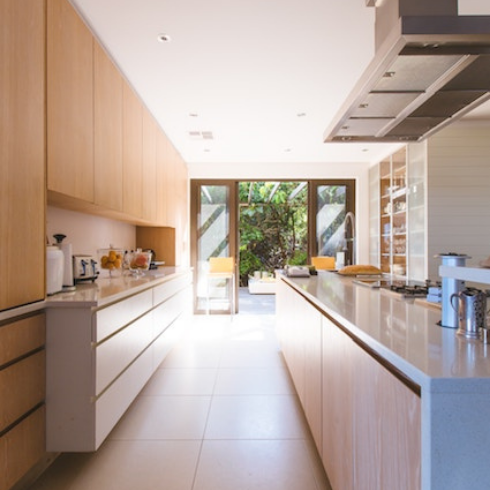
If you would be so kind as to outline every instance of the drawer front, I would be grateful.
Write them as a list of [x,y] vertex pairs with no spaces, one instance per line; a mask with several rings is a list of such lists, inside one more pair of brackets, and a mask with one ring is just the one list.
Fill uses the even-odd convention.
[[45,314],[41,313],[30,317],[25,318],[0,326],[0,366],[10,362],[23,355],[44,345],[45,341]]
[[16,363],[0,371],[0,432],[13,423],[38,404],[44,400],[45,394],[45,351],[43,350]]
[[148,349],[137,359],[95,403],[96,420],[95,435],[95,446],[87,450],[95,450],[96,450],[104,440],[119,420],[152,375],[152,349]]
[[175,294],[179,291],[184,288],[192,282],[192,274],[185,274],[162,284],[163,285],[158,286],[153,289],[153,304],[156,306]]
[[159,306],[154,311],[154,327],[155,325],[154,337],[156,337],[162,332],[184,311],[191,300],[189,292],[192,291],[189,285],[186,289],[182,290]]
[[0,438],[0,490],[8,490],[33,467],[45,454],[45,408],[42,406]]
[[96,396],[113,381],[152,341],[153,321],[153,314],[151,312],[132,323],[112,337],[96,347],[95,351],[96,373]]
[[152,306],[152,291],[148,290],[119,302],[108,307],[100,310],[95,313],[94,329],[92,338],[95,342],[99,342],[119,329],[131,322],[136,318],[151,310]]

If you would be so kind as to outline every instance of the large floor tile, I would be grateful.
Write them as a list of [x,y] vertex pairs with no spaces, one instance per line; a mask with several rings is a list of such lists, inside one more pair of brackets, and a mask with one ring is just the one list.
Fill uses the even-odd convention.
[[211,398],[206,396],[140,396],[131,407],[109,436],[110,440],[164,440],[168,439],[183,440],[202,439],[209,410]]
[[214,390],[218,370],[214,368],[213,369],[205,368],[168,368],[170,369],[161,368],[156,371],[141,393],[143,395],[212,395]]
[[327,482],[318,480],[309,457],[309,453],[302,440],[273,440],[261,441],[254,440],[250,441],[205,441],[203,447],[197,471],[195,484],[193,490],[328,490]]
[[183,343],[175,347],[169,354],[159,367],[162,368],[216,368],[219,366],[221,357],[223,350],[223,346],[221,342],[209,344],[205,343],[194,342],[192,343]]
[[191,490],[196,466],[201,445],[201,441],[107,441],[96,453],[88,454],[65,454],[59,457],[50,469],[32,486],[31,490],[152,490],[160,489],[183,490]]
[[214,396],[212,402],[204,439],[292,439],[309,437],[301,410],[296,396],[284,395],[262,395],[260,396]]
[[280,349],[276,343],[260,342],[250,342],[227,342],[222,354],[220,368],[236,368],[253,367],[257,368],[278,367],[284,367],[284,362],[281,354]]
[[276,367],[268,368],[221,368],[219,372],[214,393],[216,395],[285,395],[289,394],[294,395],[295,391],[286,368]]

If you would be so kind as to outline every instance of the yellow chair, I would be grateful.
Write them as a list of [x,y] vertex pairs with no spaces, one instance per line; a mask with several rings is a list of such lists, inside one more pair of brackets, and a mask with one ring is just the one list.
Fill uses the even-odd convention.
[[235,263],[233,257],[211,257],[209,260],[209,270],[207,274],[207,314],[209,314],[210,292],[211,283],[215,280],[219,279],[223,279],[231,282],[231,295],[229,299],[231,314],[234,314],[235,310]]
[[312,264],[315,268],[317,270],[334,270],[335,268],[335,259],[334,257],[322,256],[318,256],[316,257],[312,257],[311,260]]

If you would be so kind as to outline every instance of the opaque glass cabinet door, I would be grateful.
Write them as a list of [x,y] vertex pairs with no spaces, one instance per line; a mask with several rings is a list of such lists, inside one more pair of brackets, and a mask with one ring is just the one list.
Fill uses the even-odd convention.
[[44,18],[44,2],[24,0],[1,0],[0,5],[0,50],[1,54],[0,87],[0,171],[0,261],[1,265],[0,282],[0,311],[44,299],[45,227],[45,128],[44,117],[45,94],[44,71],[45,61],[44,38],[45,29]]

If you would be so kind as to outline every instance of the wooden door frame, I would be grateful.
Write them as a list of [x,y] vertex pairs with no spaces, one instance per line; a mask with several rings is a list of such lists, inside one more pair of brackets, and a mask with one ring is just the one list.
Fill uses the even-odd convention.
[[[356,180],[351,178],[341,179],[319,179],[283,178],[279,179],[269,178],[216,179],[208,178],[190,179],[190,258],[193,271],[194,285],[197,285],[197,230],[198,190],[201,185],[224,185],[229,187],[230,224],[230,255],[235,258],[235,312],[238,311],[239,273],[239,240],[238,231],[239,217],[238,184],[242,182],[250,182],[254,181],[261,182],[307,182],[308,186],[307,210],[308,216],[308,242],[307,249],[309,262],[311,263],[311,257],[318,254],[316,234],[317,187],[321,185],[343,185],[347,187],[346,210],[355,213],[356,201]],[[197,314],[197,288],[194,287],[193,311]]]
[[309,179],[308,182],[308,258],[311,263],[311,257],[318,256],[316,216],[318,204],[317,195],[317,188],[323,185],[327,186],[334,185],[339,185],[346,186],[346,211],[351,212],[355,214],[356,200],[356,179]]
[[197,291],[197,276],[198,272],[197,255],[197,233],[198,229],[197,222],[197,213],[199,205],[199,195],[198,191],[201,185],[206,185],[227,186],[229,190],[229,208],[230,212],[229,235],[230,237],[229,242],[230,256],[234,257],[235,261],[235,296],[234,301],[236,314],[238,310],[239,259],[238,234],[238,214],[239,210],[237,189],[239,180],[233,179],[190,179],[190,254],[191,266],[193,269],[193,282],[194,286],[193,309],[194,313],[203,313],[203,310],[198,310]]

